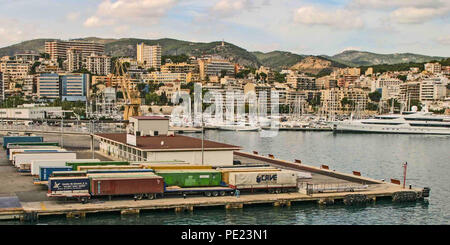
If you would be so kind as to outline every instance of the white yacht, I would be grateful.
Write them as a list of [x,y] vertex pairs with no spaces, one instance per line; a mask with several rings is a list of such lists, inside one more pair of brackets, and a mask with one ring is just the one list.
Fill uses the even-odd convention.
[[400,114],[379,115],[372,119],[354,120],[351,119],[337,122],[333,122],[333,132],[350,132],[373,133],[385,133],[408,134],[422,134],[445,135],[450,135],[450,116],[442,116],[434,115],[426,110],[421,112],[413,111],[403,112]]
[[246,124],[227,124],[218,126],[219,131],[220,130],[231,131],[259,131],[261,128],[258,126],[252,125],[248,123],[244,123]]

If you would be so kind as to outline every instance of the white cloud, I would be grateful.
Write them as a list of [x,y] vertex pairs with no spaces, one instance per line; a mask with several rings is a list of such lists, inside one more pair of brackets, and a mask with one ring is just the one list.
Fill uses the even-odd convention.
[[443,45],[445,45],[450,46],[450,35],[444,35],[446,36],[441,36],[436,39],[437,42]]
[[307,6],[305,7],[301,7],[295,11],[294,16],[294,22],[309,25],[318,25],[327,26],[340,29],[356,29],[361,28],[365,25],[363,21],[356,11],[352,11],[344,9],[332,10],[323,10],[319,8],[312,6]]
[[406,7],[429,8],[438,8],[446,5],[447,0],[352,0],[348,5],[352,7],[376,9],[385,9],[394,8]]
[[66,19],[70,21],[74,21],[78,19],[80,16],[80,12],[71,12],[66,15]]
[[423,8],[409,7],[404,8],[400,8],[392,12],[390,15],[391,18],[399,23],[404,24],[417,24],[425,22],[435,18],[442,17],[450,13],[450,9],[444,8]]
[[216,15],[218,15],[221,17],[226,17],[234,15],[244,10],[248,10],[252,8],[254,3],[250,0],[220,0],[211,8],[211,12]]
[[98,6],[96,13],[85,21],[84,25],[87,27],[95,27],[109,25],[119,22],[131,22],[134,24],[139,24],[143,25],[155,23],[169,11],[176,4],[178,0],[119,0],[115,1],[107,0],[103,0]]
[[16,19],[12,19],[0,18],[0,23],[3,23],[0,27],[0,47],[23,41],[30,39],[36,38],[36,34],[37,34],[36,30],[40,30],[34,24],[30,24],[24,23]]

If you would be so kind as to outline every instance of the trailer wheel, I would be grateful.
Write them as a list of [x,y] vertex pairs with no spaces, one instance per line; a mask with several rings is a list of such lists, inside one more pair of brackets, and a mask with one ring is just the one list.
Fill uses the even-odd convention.
[[220,196],[225,196],[226,194],[226,192],[225,191],[221,191],[219,192]]
[[80,200],[82,204],[86,204],[88,202],[88,198],[86,197],[81,197]]
[[206,193],[205,191],[205,196],[210,197],[212,196],[212,193],[208,191]]
[[142,194],[136,194],[134,197],[135,200],[142,200],[143,196]]
[[152,200],[155,199],[155,194],[148,194],[148,199]]
[[212,194],[215,198],[216,197],[219,195],[219,192],[215,191],[213,191]]
[[281,189],[275,189],[275,193],[277,194],[281,193]]
[[274,189],[270,189],[267,191],[271,194],[272,194],[276,191]]

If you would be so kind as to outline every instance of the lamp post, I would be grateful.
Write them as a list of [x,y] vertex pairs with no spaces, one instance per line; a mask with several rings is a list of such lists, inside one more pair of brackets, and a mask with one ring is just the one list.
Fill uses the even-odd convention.
[[202,165],[204,165],[204,125],[203,116],[203,112],[201,118],[201,122],[202,138]]

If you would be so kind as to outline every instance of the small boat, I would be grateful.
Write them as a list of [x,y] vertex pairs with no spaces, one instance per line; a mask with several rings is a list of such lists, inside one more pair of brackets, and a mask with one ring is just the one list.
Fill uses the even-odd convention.
[[251,125],[247,123],[245,124],[240,124],[224,125],[218,126],[219,131],[220,130],[231,131],[259,131],[261,128],[257,126],[255,126]]

